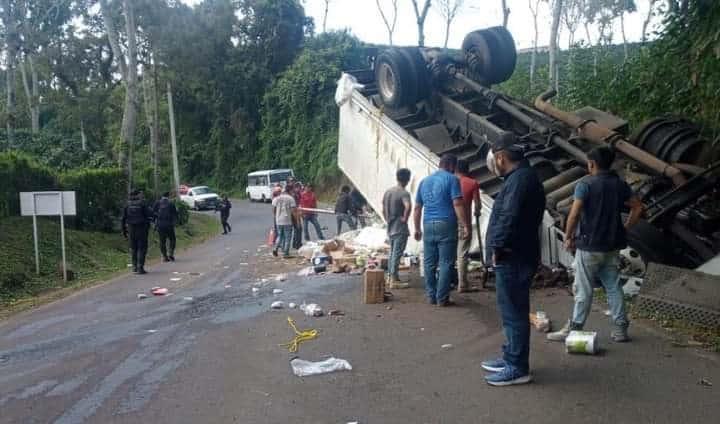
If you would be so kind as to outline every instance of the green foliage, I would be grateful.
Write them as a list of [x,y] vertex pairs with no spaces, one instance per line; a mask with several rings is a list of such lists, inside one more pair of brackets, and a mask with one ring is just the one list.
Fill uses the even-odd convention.
[[48,190],[55,189],[57,185],[55,176],[50,169],[42,165],[29,155],[23,153],[11,152],[0,153],[0,218],[15,215],[19,215],[20,211],[19,196],[19,192],[31,191]]
[[190,209],[188,205],[184,202],[176,198],[173,201],[178,213],[177,225],[180,226],[186,225],[189,221],[190,217]]
[[[59,170],[65,170],[82,167],[96,167],[105,165],[111,161],[102,152],[94,151],[82,151],[80,137],[67,136],[61,133],[48,130],[44,130],[34,136],[28,129],[20,129],[15,132],[15,143],[10,147],[14,150],[25,152],[30,154],[40,162],[48,167]],[[0,144],[4,144],[6,140],[6,132],[0,132]]]
[[124,174],[120,168],[99,168],[97,169],[82,169],[64,173],[59,176],[60,185],[66,190],[76,191],[77,216],[72,219],[74,228],[110,232],[117,227],[117,220],[124,203],[127,184]]
[[304,180],[320,184],[338,177],[336,161],[338,110],[333,97],[337,81],[342,71],[363,66],[361,43],[354,37],[345,32],[324,33],[309,40],[296,60],[269,89],[263,100],[263,117],[260,138],[262,144],[261,161],[262,166],[271,168],[290,167]]
[[[3,253],[0,257],[0,318],[7,312],[5,308],[44,292],[80,288],[107,278],[116,272],[127,272],[128,254],[128,243],[119,233],[66,230],[67,261],[74,274],[76,279],[65,285],[59,272],[61,260],[59,221],[53,218],[38,218],[39,232],[41,236],[39,245],[41,261],[40,275],[35,275],[35,269],[32,236],[32,221],[26,217],[9,217],[0,219],[0,232],[3,242]],[[178,251],[186,247],[215,235],[219,232],[219,224],[217,218],[194,213],[187,224],[176,230],[178,246]],[[156,231],[150,231],[148,258],[150,262],[159,258],[158,236]]]

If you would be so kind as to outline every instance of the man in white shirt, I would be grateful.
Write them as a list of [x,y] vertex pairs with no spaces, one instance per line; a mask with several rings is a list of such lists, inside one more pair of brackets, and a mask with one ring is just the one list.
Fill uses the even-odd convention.
[[293,221],[297,204],[294,198],[291,194],[292,186],[288,184],[282,194],[276,197],[272,200],[273,212],[278,231],[278,236],[273,251],[274,256],[278,256],[278,250],[282,249],[284,259],[288,257],[293,237]]

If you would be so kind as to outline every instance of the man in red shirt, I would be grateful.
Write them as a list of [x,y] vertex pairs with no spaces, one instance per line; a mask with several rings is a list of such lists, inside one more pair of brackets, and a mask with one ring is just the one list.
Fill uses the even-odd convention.
[[472,234],[471,210],[473,202],[475,203],[475,216],[479,218],[482,206],[480,199],[480,186],[478,182],[469,176],[469,165],[467,161],[460,159],[457,164],[456,171],[456,175],[460,181],[461,189],[465,211],[465,216],[468,222],[464,223],[469,230],[471,236],[466,239],[459,239],[457,252],[458,292],[464,292],[469,290],[469,284],[467,280],[467,255],[471,246]]
[[[323,240],[325,239],[319,223],[317,214],[313,212],[302,211],[305,242],[306,241],[310,241],[310,237],[308,224],[311,223],[315,228],[319,240]],[[300,197],[300,208],[317,209],[317,199],[311,184],[307,184]]]

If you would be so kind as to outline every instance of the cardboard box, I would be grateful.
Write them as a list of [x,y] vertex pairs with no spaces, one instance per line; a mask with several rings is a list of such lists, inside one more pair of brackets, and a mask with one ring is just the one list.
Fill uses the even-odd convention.
[[383,270],[379,269],[367,269],[364,274],[362,295],[363,303],[368,304],[378,304],[384,302],[385,274]]

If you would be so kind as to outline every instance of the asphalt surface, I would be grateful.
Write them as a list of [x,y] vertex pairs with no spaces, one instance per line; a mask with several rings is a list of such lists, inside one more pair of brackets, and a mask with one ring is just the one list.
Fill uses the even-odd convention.
[[[268,205],[236,202],[231,219],[234,232],[177,255],[178,263],[150,266],[148,276],[127,275],[0,323],[0,423],[349,423],[679,423],[710,423],[720,417],[720,357],[696,348],[674,348],[663,332],[639,322],[631,326],[632,343],[618,345],[609,342],[609,327],[598,306],[588,324],[599,331],[603,354],[595,356],[566,355],[561,344],[548,343],[538,332],[533,334],[531,359],[535,382],[525,386],[495,389],[484,384],[480,361],[497,355],[503,339],[492,292],[470,293],[457,298],[459,307],[441,309],[423,304],[418,279],[413,279],[414,288],[397,292],[394,301],[381,305],[362,305],[360,276],[297,276],[298,262],[274,260],[263,245],[270,221]],[[288,361],[294,356],[313,361],[332,356],[350,361],[354,370],[303,378],[293,375]],[[561,289],[533,292],[533,307],[544,309],[555,322],[563,322],[572,299]],[[310,318],[295,310],[269,311],[269,304],[274,301],[319,303],[325,310],[340,309],[345,316]],[[293,337],[286,318],[293,317],[301,329],[317,328],[319,338],[303,343],[295,356],[278,345]],[[173,295],[137,300],[137,294],[156,286],[167,287]],[[287,281],[276,281],[275,274],[288,272]],[[271,294],[278,287],[283,293]]]

